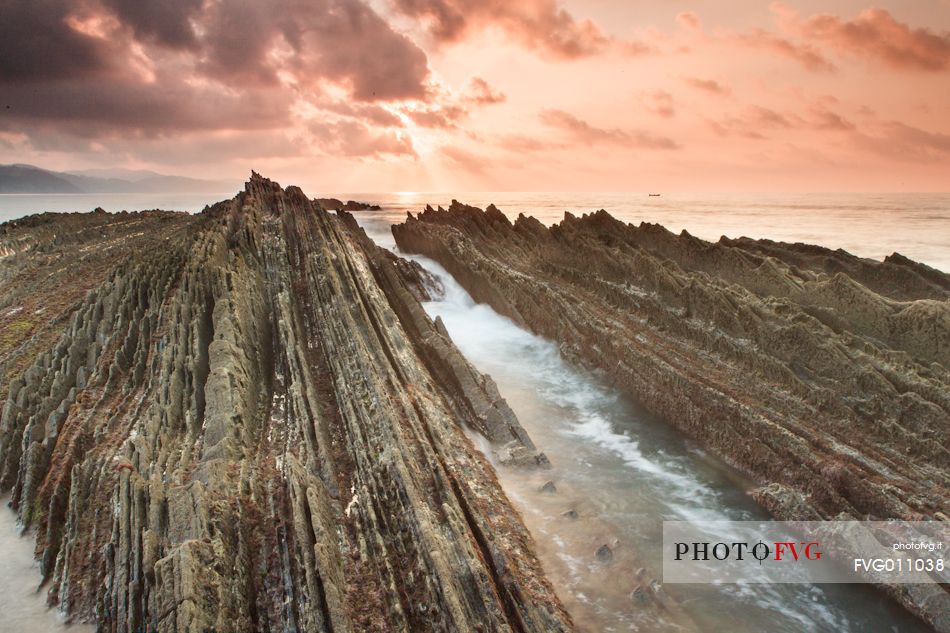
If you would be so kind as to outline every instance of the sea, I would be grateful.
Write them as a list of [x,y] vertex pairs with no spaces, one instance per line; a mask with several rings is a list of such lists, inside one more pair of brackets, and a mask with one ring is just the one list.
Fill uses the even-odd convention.
[[[816,244],[879,260],[895,252],[946,272],[950,272],[950,193],[870,194],[863,193],[805,194],[701,194],[665,193],[652,196],[647,193],[478,192],[433,193],[429,192],[365,193],[307,192],[314,197],[333,197],[381,204],[386,216],[396,219],[421,210],[427,204],[446,207],[454,200],[483,208],[491,203],[512,218],[523,212],[548,224],[560,221],[566,211],[578,215],[604,209],[627,223],[656,222],[675,232],[686,231],[705,240],[718,240],[721,236],[763,238],[780,241]],[[12,194],[0,195],[0,222],[39,212],[86,212],[100,206],[109,212],[157,208],[197,213],[206,205],[233,196],[233,191],[219,194],[66,194],[60,195]]]

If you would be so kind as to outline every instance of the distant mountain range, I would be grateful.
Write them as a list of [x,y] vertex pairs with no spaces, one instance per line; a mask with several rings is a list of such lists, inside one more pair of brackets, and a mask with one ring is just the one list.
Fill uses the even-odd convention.
[[25,164],[0,165],[0,193],[53,193],[57,194],[102,193],[152,193],[167,192],[194,193],[219,193],[231,191],[235,185],[220,181],[203,180],[179,176],[167,175],[145,170],[97,169],[69,172],[56,172]]

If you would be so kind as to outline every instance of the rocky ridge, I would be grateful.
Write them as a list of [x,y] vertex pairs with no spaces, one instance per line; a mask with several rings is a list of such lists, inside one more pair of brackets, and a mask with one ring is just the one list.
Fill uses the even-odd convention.
[[546,464],[487,375],[481,375],[461,356],[438,321],[430,321],[416,299],[438,290],[417,270],[372,244],[348,214],[329,215],[294,186],[286,189],[255,174],[240,194],[195,216],[169,213],[43,215],[0,225],[0,397],[0,489],[12,491],[12,505],[25,525],[37,529],[36,552],[53,601],[75,620],[96,622],[98,629],[169,632],[318,631],[565,631],[573,628],[534,555],[530,536],[466,431],[484,434],[503,460],[529,468]]
[[[950,498],[950,276],[895,254],[881,263],[822,248],[743,239],[711,243],[652,224],[627,225],[603,211],[577,218],[569,214],[552,228],[521,214],[514,223],[492,205],[484,211],[455,202],[448,210],[428,208],[392,229],[400,250],[430,256],[448,270],[474,297],[534,332],[557,342],[565,358],[600,375],[658,416],[682,430],[759,483],[752,495],[777,518],[794,521],[827,518],[949,520]],[[886,588],[897,600],[941,631],[950,631],[950,597],[940,585],[905,585]]]
[[335,198],[317,198],[312,201],[323,209],[329,211],[364,211],[368,210],[375,211],[381,210],[380,206],[376,204],[350,200],[344,202]]

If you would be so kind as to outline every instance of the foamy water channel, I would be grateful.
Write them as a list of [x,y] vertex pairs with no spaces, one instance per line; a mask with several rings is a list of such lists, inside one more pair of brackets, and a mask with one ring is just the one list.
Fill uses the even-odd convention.
[[[651,418],[596,378],[571,369],[561,358],[554,343],[531,334],[483,304],[476,304],[451,275],[431,259],[411,256],[445,284],[445,298],[424,305],[431,317],[440,316],[456,345],[479,370],[490,374],[536,444],[551,458],[552,470],[531,472],[500,468],[498,474],[504,489],[525,520],[547,572],[563,602],[582,629],[590,631],[669,631],[698,628],[708,632],[889,632],[926,631],[930,629],[866,585],[670,585],[660,588],[679,609],[659,610],[638,596],[655,579],[660,580],[660,546],[663,520],[769,520],[768,515],[746,494],[750,484],[716,459],[695,448],[666,424]],[[357,218],[377,244],[397,251],[386,218],[366,213]],[[605,564],[595,554],[602,544],[610,548],[614,558]],[[549,479],[558,488],[553,494],[540,491]]]

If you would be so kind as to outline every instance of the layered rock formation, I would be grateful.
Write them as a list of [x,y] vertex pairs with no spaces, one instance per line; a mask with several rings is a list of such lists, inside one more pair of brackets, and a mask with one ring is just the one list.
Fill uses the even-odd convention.
[[53,600],[75,619],[96,622],[100,631],[219,632],[268,631],[559,631],[573,628],[533,555],[531,539],[500,488],[491,468],[465,434],[482,433],[506,460],[530,467],[545,463],[490,380],[467,364],[439,323],[430,321],[416,299],[436,290],[420,271],[375,247],[347,214],[332,217],[301,193],[255,175],[240,195],[194,216],[158,212],[37,216],[0,226],[0,397],[0,488],[12,491],[12,505],[26,525],[37,528],[36,551]]
[[317,198],[312,201],[323,209],[329,211],[363,211],[368,210],[377,211],[382,209],[379,205],[364,202],[349,200],[345,202],[335,198]]
[[[603,211],[578,218],[570,215],[551,228],[521,215],[514,223],[493,206],[483,211],[454,202],[449,210],[429,208],[392,229],[400,250],[429,256],[447,269],[474,297],[532,331],[558,342],[566,358],[593,371],[757,481],[754,497],[780,519],[858,518],[949,519],[950,499],[950,276],[895,255],[880,263],[821,248],[742,239],[708,243],[684,232],[677,236],[654,224],[626,225]],[[950,630],[950,598],[940,585],[891,587],[892,594],[940,630]]]

